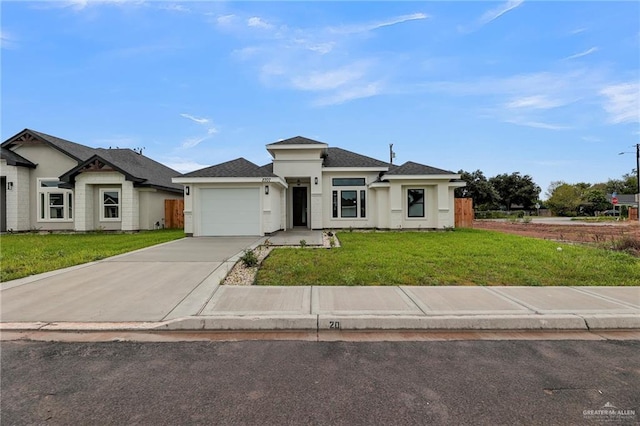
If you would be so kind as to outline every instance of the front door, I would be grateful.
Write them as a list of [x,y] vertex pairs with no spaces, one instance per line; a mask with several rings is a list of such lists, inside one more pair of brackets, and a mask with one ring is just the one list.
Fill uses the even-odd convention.
[[307,227],[307,187],[293,187],[292,198],[293,196],[293,226],[302,226]]

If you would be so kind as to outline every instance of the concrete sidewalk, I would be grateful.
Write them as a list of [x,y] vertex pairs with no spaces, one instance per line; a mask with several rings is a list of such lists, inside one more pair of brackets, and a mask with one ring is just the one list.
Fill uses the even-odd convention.
[[160,321],[134,322],[2,322],[2,330],[100,331],[113,330],[159,331],[168,330],[197,331],[293,331],[316,332],[339,331],[416,331],[441,330],[454,331],[581,330],[640,330],[640,287],[356,287],[265,287],[217,286],[207,299],[195,298],[191,304],[183,305],[183,309]]

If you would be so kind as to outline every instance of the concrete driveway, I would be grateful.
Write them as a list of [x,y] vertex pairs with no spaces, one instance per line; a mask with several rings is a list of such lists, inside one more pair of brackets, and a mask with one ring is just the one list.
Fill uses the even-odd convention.
[[2,284],[0,319],[4,322],[38,321],[43,322],[103,322],[156,321],[180,315],[195,315],[199,309],[205,305],[216,286],[244,249],[257,243],[261,239],[256,237],[203,237],[199,238],[187,238],[151,247],[88,264],[8,282]]

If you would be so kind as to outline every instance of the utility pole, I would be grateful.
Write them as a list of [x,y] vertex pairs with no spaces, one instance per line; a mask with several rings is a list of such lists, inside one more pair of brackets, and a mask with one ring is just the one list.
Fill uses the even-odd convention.
[[637,185],[636,198],[638,217],[638,221],[640,221],[640,143],[636,143],[636,171]]
[[[636,173],[637,185],[635,197],[635,200],[637,204],[638,212],[638,221],[640,221],[640,143],[635,144],[636,150]],[[620,155],[631,152],[620,152],[619,155]]]

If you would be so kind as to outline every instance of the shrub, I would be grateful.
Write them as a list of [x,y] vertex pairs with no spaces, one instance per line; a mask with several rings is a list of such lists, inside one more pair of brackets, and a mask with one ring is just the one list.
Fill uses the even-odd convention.
[[307,244],[306,240],[303,239],[299,241],[299,243],[301,247],[301,248],[305,248]]
[[250,249],[246,249],[248,250],[245,250],[243,255],[240,259],[246,267],[252,267],[257,266],[258,262],[258,259],[254,251]]
[[619,251],[624,251],[632,253],[640,253],[640,239],[633,238],[632,236],[625,236],[613,242],[612,249]]

